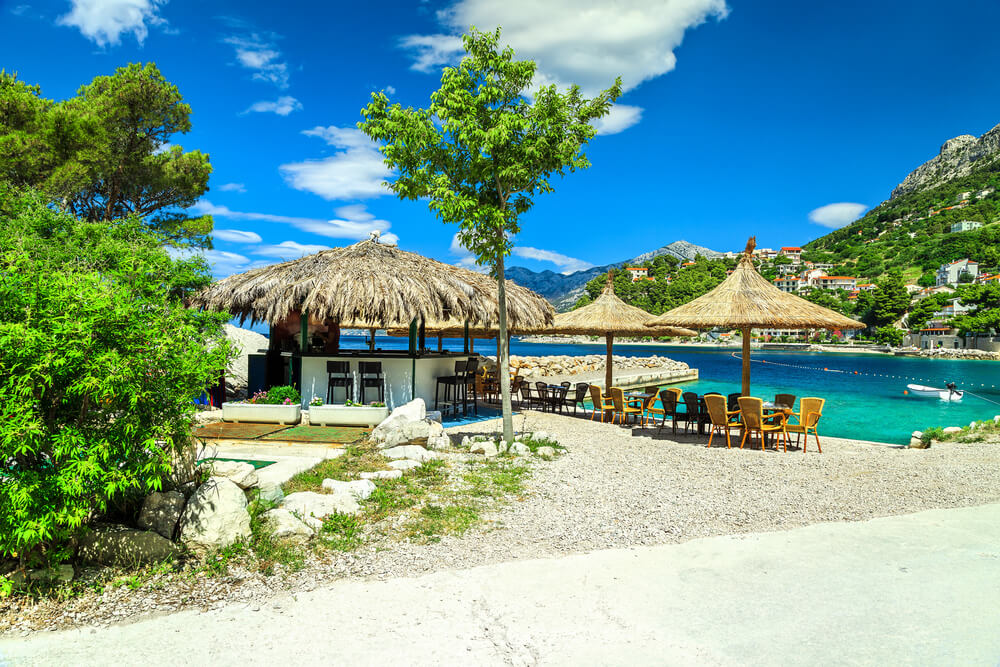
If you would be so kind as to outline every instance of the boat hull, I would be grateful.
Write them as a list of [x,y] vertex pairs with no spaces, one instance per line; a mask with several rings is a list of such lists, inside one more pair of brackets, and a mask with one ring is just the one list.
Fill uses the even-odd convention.
[[962,400],[964,393],[960,391],[956,391],[952,392],[947,389],[943,389],[912,384],[906,385],[909,394],[919,397],[937,399],[948,402],[953,402]]

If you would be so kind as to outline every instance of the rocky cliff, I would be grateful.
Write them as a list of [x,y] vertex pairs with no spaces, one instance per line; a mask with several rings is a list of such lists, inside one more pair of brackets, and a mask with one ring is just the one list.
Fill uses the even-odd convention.
[[1000,124],[978,138],[972,135],[962,135],[946,141],[940,148],[939,155],[924,163],[906,177],[892,192],[890,200],[906,194],[934,187],[950,180],[968,175],[972,170],[984,167],[995,161],[1000,160]]
[[564,275],[549,270],[538,272],[521,267],[508,267],[505,273],[507,278],[538,293],[553,303],[558,310],[566,310],[577,300],[582,293],[587,282],[596,276],[606,272],[610,269],[645,262],[662,255],[670,255],[682,261],[691,261],[699,254],[705,257],[717,257],[720,253],[682,240],[676,241],[652,251],[642,254],[631,259]]

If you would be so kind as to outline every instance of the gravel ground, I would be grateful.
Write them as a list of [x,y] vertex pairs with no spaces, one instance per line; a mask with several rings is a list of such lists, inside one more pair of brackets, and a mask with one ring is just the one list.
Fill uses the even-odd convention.
[[[517,431],[547,430],[569,449],[569,453],[549,462],[536,459],[526,495],[487,517],[486,524],[459,537],[446,537],[432,544],[374,541],[353,552],[312,559],[302,571],[271,577],[237,569],[224,576],[211,578],[171,575],[135,591],[122,586],[64,602],[42,601],[33,605],[0,601],[0,626],[25,635],[34,629],[132,621],[142,616],[194,606],[207,609],[237,600],[259,606],[282,590],[310,590],[325,581],[345,577],[393,578],[519,559],[548,557],[608,548],[681,542],[704,536],[780,530],[820,522],[855,521],[934,508],[970,506],[1000,501],[1000,443],[941,443],[927,450],[912,450],[823,437],[823,455],[813,449],[782,452],[704,447],[707,438],[593,422],[586,419],[525,411],[514,419]],[[498,431],[499,419],[448,430],[452,436]]]

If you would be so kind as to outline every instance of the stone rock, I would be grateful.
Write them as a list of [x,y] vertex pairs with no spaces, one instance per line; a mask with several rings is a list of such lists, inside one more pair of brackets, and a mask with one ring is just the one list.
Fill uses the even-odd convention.
[[959,433],[963,430],[961,427],[953,426],[949,426],[951,427],[946,427],[941,431],[945,434],[950,434]]
[[259,499],[265,501],[277,504],[285,497],[280,485],[274,482],[264,482],[259,485]]
[[419,421],[426,418],[426,406],[422,398],[417,398],[409,402],[395,408],[390,415],[402,415],[406,417],[408,421]]
[[542,446],[537,448],[536,453],[539,456],[543,456],[554,457],[556,454],[556,449],[550,446]]
[[930,442],[925,443],[919,438],[911,438],[908,448],[919,449],[926,449],[930,447]]
[[211,465],[213,477],[228,478],[243,489],[254,488],[258,483],[258,478],[255,467],[247,462],[227,461],[213,461]]
[[417,445],[402,445],[383,450],[381,454],[390,459],[409,459],[422,462],[432,459],[437,458],[437,454],[422,447]]
[[154,531],[142,531],[119,526],[115,526],[84,534],[78,540],[77,557],[83,561],[112,566],[132,566],[158,563],[180,555],[180,549],[174,543]]
[[392,470],[382,470],[370,472],[360,472],[360,478],[365,480],[380,479],[397,479],[402,477],[403,471],[398,469]]
[[480,442],[476,442],[471,445],[470,452],[474,454],[482,454],[489,458],[497,456],[498,452],[496,445],[490,441],[482,441]]
[[913,431],[911,434],[911,438],[921,439],[922,435],[923,435],[922,431],[916,430],[918,431]]
[[222,420],[222,412],[221,408],[209,407],[207,408],[196,412],[193,419],[196,424],[205,424],[218,422]]
[[461,448],[470,448],[472,445],[472,440],[468,435],[464,435],[461,441]]
[[321,486],[325,490],[327,490],[334,494],[348,494],[352,495],[359,500],[365,500],[375,491],[376,487],[374,483],[367,479],[363,479],[346,482],[330,479],[324,479]]
[[510,454],[518,456],[525,456],[530,454],[531,452],[527,445],[517,441],[514,441],[509,447],[507,451]]
[[198,459],[198,450],[193,441],[189,441],[181,445],[171,449],[171,469],[168,479],[171,487],[176,488],[186,483],[200,480],[200,471],[197,465]]
[[314,534],[313,529],[298,518],[287,509],[277,508],[264,513],[262,520],[271,531],[274,537],[300,543],[306,543]]
[[531,434],[531,439],[538,441],[546,440],[550,440],[550,436],[548,432],[544,431],[537,431]]
[[186,501],[184,494],[178,491],[167,491],[165,492],[152,492],[145,500],[137,522],[139,527],[146,530],[152,530],[169,540],[173,539],[175,531]]
[[357,514],[360,510],[360,506],[352,494],[330,494],[311,492],[298,492],[290,494],[282,501],[281,508],[294,513],[310,526],[315,526],[317,522],[309,521],[310,518],[321,519],[333,514]]
[[443,416],[441,411],[438,410],[434,411],[426,411],[426,419],[439,423],[442,422]]
[[451,437],[444,433],[429,437],[426,443],[426,448],[430,450],[446,450],[452,447]]
[[418,467],[423,464],[417,461],[406,459],[401,459],[388,462],[389,467],[395,470],[404,471]]
[[180,541],[194,553],[201,555],[213,549],[223,548],[251,535],[250,518],[246,508],[247,500],[243,490],[235,483],[228,478],[212,477],[201,485],[188,501],[180,521]]
[[507,453],[509,448],[510,444],[503,440],[499,440],[496,446],[498,453]]

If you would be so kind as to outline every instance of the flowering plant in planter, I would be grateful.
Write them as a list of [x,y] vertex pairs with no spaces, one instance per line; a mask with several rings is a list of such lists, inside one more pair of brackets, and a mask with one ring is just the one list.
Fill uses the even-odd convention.
[[318,396],[313,396],[309,403],[310,407],[320,406],[324,404],[323,399]]
[[252,396],[242,401],[237,401],[237,403],[257,404],[284,405],[290,405],[297,404],[301,401],[301,397],[299,393],[294,387],[288,386],[277,386],[265,391],[259,391]]

